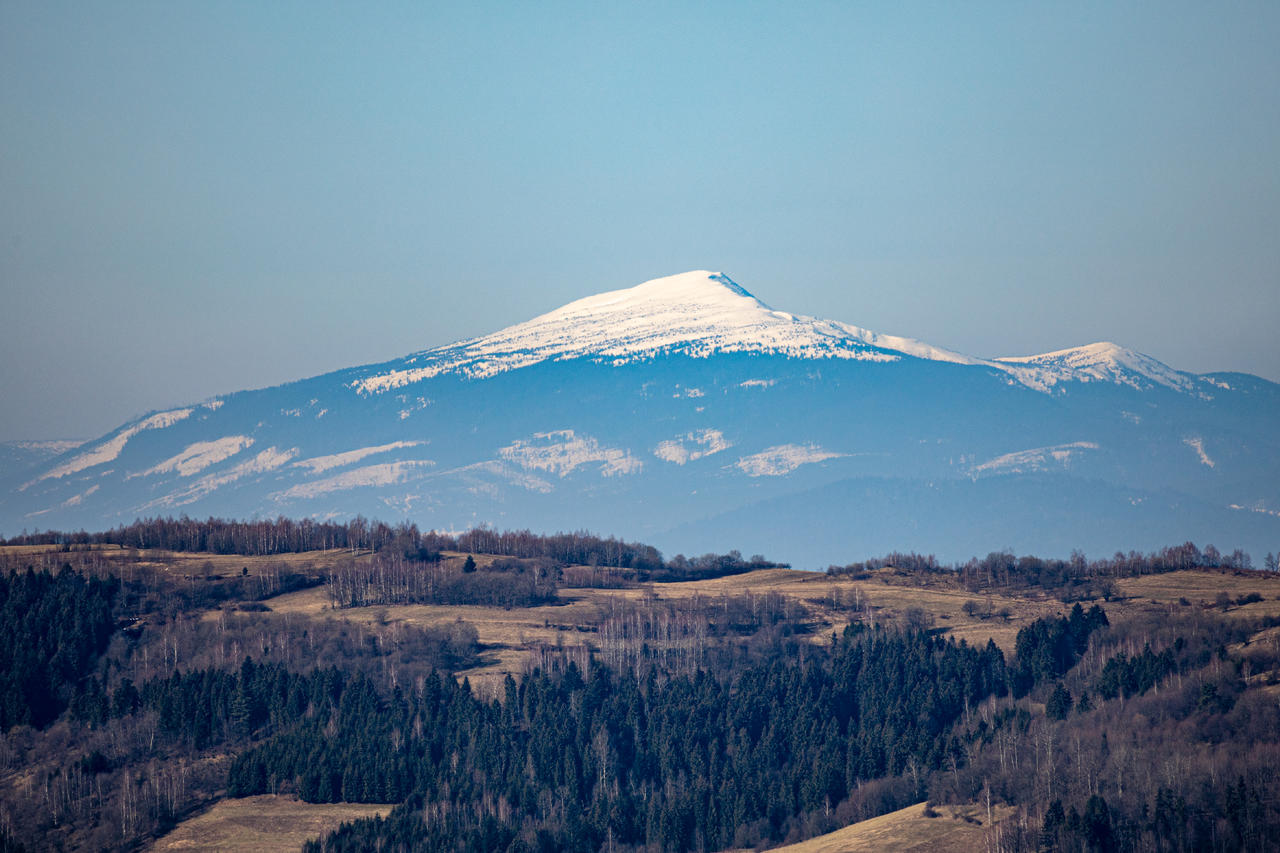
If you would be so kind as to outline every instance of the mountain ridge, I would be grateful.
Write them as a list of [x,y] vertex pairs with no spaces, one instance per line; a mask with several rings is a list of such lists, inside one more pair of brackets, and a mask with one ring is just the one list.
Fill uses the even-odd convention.
[[[911,338],[879,333],[855,325],[777,311],[721,272],[695,270],[576,300],[544,314],[486,335],[414,353],[399,360],[368,366],[369,373],[350,383],[361,394],[383,393],[453,371],[477,379],[549,359],[592,357],[617,363],[674,349],[702,358],[717,352],[757,351],[794,357],[889,361],[905,356],[970,365],[981,365],[1004,371],[1025,386],[1046,392],[1063,381],[1153,382],[1184,391],[1195,391],[1199,378],[1166,365],[1151,357],[1106,341],[1043,354],[988,359],[966,355]],[[372,369],[393,364],[400,366],[378,372]]]
[[[378,517],[452,530],[480,523],[551,530],[588,528],[693,549],[700,519],[715,520],[716,539],[699,548],[735,547],[727,531],[755,534],[763,524],[755,507],[788,506],[792,520],[808,516],[831,533],[793,527],[775,532],[792,543],[791,562],[849,559],[886,535],[903,547],[943,551],[964,526],[1007,538],[1014,528],[989,525],[983,516],[1017,504],[992,498],[998,491],[1044,504],[1043,476],[1066,478],[1072,511],[1019,517],[1055,544],[1077,536],[1085,548],[1159,547],[1153,536],[1185,525],[1188,537],[1241,536],[1262,553],[1280,543],[1276,512],[1280,510],[1280,440],[1271,426],[1280,415],[1280,386],[1245,374],[1187,374],[1108,342],[1025,357],[980,360],[914,340],[776,310],[721,273],[695,271],[577,300],[519,325],[396,359],[151,413],[0,482],[0,529],[113,525],[144,515],[187,513],[232,516]],[[887,479],[928,498],[938,519],[861,504],[827,506],[829,495],[877,501],[886,491],[856,487],[866,477]],[[1126,505],[1151,507],[1155,495],[1163,511],[1137,513],[1129,542],[1114,519]],[[1087,507],[1085,480],[1108,484],[1107,519]],[[841,513],[859,514],[858,535],[841,536]],[[909,483],[948,482],[940,498]]]

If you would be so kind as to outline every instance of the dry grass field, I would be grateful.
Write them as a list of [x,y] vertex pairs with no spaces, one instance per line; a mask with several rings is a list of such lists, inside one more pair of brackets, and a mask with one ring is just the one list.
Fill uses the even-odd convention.
[[1227,614],[1243,617],[1280,616],[1280,575],[1258,572],[1198,571],[1189,570],[1119,579],[1115,583],[1116,590],[1126,601],[1126,605],[1147,603],[1165,605],[1177,604],[1184,599],[1191,605],[1213,606],[1222,594],[1233,600],[1256,593],[1263,601],[1230,607]]
[[[839,632],[855,617],[850,608],[859,607],[862,617],[885,623],[902,619],[912,610],[921,611],[932,624],[957,638],[979,646],[992,639],[1007,653],[1012,653],[1016,632],[1034,619],[1067,610],[1061,602],[1041,596],[974,595],[955,583],[935,581],[926,587],[908,586],[888,572],[878,572],[863,580],[787,569],[766,569],[745,574],[705,580],[656,583],[625,589],[564,588],[559,592],[563,604],[514,609],[465,605],[384,605],[333,610],[324,587],[309,588],[268,599],[266,603],[273,611],[320,619],[339,619],[367,625],[402,623],[440,627],[460,620],[474,626],[485,650],[486,664],[463,673],[476,688],[493,689],[509,673],[517,677],[524,671],[533,651],[540,647],[594,645],[594,630],[621,600],[639,604],[647,601],[692,603],[696,598],[709,607],[724,597],[779,595],[802,606],[815,642],[826,642],[833,632]],[[476,556],[481,567],[495,557]]]
[[319,619],[339,619],[371,626],[401,622],[414,625],[438,627],[461,621],[475,627],[478,641],[485,647],[486,664],[459,674],[470,679],[474,688],[493,689],[509,674],[520,678],[532,649],[544,645],[578,646],[589,636],[588,629],[600,621],[602,612],[596,599],[584,598],[564,605],[509,609],[468,605],[384,605],[336,609],[331,608],[326,588],[316,587],[271,598],[266,603],[273,611]]
[[[688,602],[696,598],[710,603],[724,596],[776,594],[802,605],[815,642],[822,642],[856,618],[887,622],[902,620],[912,610],[951,637],[979,646],[991,639],[1010,655],[1018,629],[1039,617],[1066,612],[1067,606],[1038,592],[1025,595],[972,593],[950,578],[931,576],[924,585],[914,584],[888,570],[873,571],[860,579],[789,569],[768,569],[707,580],[648,584],[628,589],[565,588],[560,591],[561,605],[506,610],[498,607],[410,605],[362,607],[333,611],[324,588],[312,588],[271,598],[267,603],[272,610],[315,618],[335,618],[372,625],[399,622],[436,627],[461,620],[474,626],[485,649],[486,664],[464,674],[476,685],[497,684],[508,673],[518,676],[526,667],[530,652],[538,647],[592,645],[594,629],[620,600]],[[1233,601],[1228,612],[1239,617],[1280,616],[1280,578],[1253,572],[1184,571],[1116,580],[1116,596],[1106,609],[1143,607],[1214,606],[1224,594]],[[344,549],[255,557],[94,546],[94,556],[108,563],[138,564],[183,578],[228,577],[282,564],[294,570],[323,569],[341,561],[371,559],[370,553],[356,554]],[[0,562],[18,560],[56,565],[61,555],[57,546],[1,546]],[[482,568],[501,557],[475,554],[476,563]],[[1253,593],[1264,600],[1236,606],[1236,599]],[[448,552],[443,557],[460,562],[466,555]]]
[[[872,572],[870,578],[864,580],[789,569],[767,569],[740,575],[709,580],[651,585],[658,598],[675,599],[698,595],[708,598],[730,595],[778,593],[803,605],[821,630],[814,633],[820,638],[843,629],[851,619],[846,609],[848,603],[859,602],[870,607],[870,617],[883,621],[892,621],[903,617],[910,609],[918,609],[933,618],[935,627],[942,628],[950,635],[973,644],[984,644],[991,638],[1007,653],[1012,651],[1017,630],[1037,618],[1066,610],[1061,602],[1041,596],[1018,597],[1005,595],[973,594],[951,581],[935,581],[926,586],[907,585],[887,571]],[[971,616],[965,612],[965,605],[973,601],[981,613],[997,614],[1007,610],[1008,616]]]
[[237,799],[221,800],[206,812],[184,821],[149,848],[154,853],[174,851],[224,851],[228,853],[270,853],[274,851],[298,851],[305,842],[334,830],[342,823],[360,818],[386,814],[393,806],[372,804],[307,804],[291,797],[266,795]]
[[992,806],[990,825],[985,807],[975,806],[936,806],[937,817],[925,817],[925,804],[916,804],[800,843],[772,849],[774,853],[871,853],[875,851],[936,851],[940,853],[966,853],[984,848],[984,837],[989,826],[1008,818],[1015,810],[1010,806]]

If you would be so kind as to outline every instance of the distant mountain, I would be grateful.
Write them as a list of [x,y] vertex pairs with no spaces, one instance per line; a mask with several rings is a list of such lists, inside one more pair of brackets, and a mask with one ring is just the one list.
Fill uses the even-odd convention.
[[6,489],[22,485],[29,477],[38,475],[40,466],[52,459],[69,452],[83,444],[81,440],[46,440],[44,441],[16,441],[0,442],[0,490]]
[[369,517],[414,520],[423,528],[457,529],[481,523],[542,530],[587,528],[651,541],[669,553],[741,548],[810,566],[849,561],[897,547],[959,558],[1000,548],[1063,554],[1076,546],[1096,555],[1190,539],[1263,553],[1280,547],[1280,386],[1245,374],[1191,375],[1109,342],[1027,357],[974,358],[910,339],[774,310],[722,274],[697,271],[593,296],[498,332],[389,361],[148,415],[14,475],[0,505],[0,531],[109,526],[147,515]]

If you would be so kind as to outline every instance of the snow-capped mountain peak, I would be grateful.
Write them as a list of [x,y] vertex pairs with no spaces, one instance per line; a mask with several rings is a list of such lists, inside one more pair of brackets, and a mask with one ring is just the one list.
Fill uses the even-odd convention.
[[1069,377],[1084,381],[1102,381],[1128,385],[1137,389],[1147,382],[1182,391],[1192,391],[1196,385],[1196,377],[1175,370],[1151,357],[1108,341],[1104,341],[1031,356],[998,358],[996,362],[1047,371],[1051,374],[1065,374]]
[[590,528],[645,538],[689,552],[736,547],[767,552],[780,542],[827,562],[910,542],[962,555],[999,543],[1114,549],[1161,541],[1168,531],[1210,541],[1227,534],[1252,548],[1275,545],[1277,528],[1280,387],[1256,377],[1196,377],[1110,342],[1006,359],[976,358],[904,337],[773,309],[721,273],[693,271],[587,297],[503,330],[403,357],[145,415],[57,456],[0,455],[0,528],[107,526],[155,514],[404,518],[442,530],[482,523],[544,530]]
[[698,270],[646,282],[631,288],[607,292],[577,300],[553,311],[486,336],[419,353],[398,362],[380,366],[351,385],[362,394],[379,393],[446,373],[458,373],[473,378],[483,378],[543,361],[588,358],[615,365],[675,352],[703,358],[715,353],[754,352],[805,358],[834,358],[880,361],[894,361],[900,357],[866,341],[851,327],[775,311],[722,273]]
[[594,295],[575,301],[535,319],[587,316],[620,310],[645,311],[659,306],[666,307],[684,305],[694,310],[705,311],[772,309],[723,273],[704,270],[696,270],[647,281],[636,286]]
[[635,334],[637,327],[644,325],[669,325],[678,320],[708,327],[729,327],[763,322],[772,309],[723,273],[698,270],[648,281],[634,287],[607,292],[580,299],[496,334],[515,331],[544,332],[560,327],[577,328],[588,322],[600,326],[603,335],[621,339]]
[[717,353],[747,352],[810,359],[833,359],[890,362],[906,357],[995,369],[1021,385],[1047,393],[1063,382],[1111,382],[1138,388],[1151,383],[1182,391],[1194,391],[1198,379],[1110,341],[1031,356],[990,359],[976,358],[905,337],[882,334],[849,324],[776,311],[721,272],[695,270],[580,299],[532,319],[485,336],[443,346],[370,368],[349,385],[362,395],[377,394],[444,374],[459,374],[477,380],[545,361],[587,358],[614,366],[674,353],[703,359]]

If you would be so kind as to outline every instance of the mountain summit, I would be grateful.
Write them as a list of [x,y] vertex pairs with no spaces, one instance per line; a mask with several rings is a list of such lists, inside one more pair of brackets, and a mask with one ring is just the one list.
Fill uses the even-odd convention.
[[489,335],[417,353],[397,362],[380,365],[351,383],[362,394],[378,394],[446,373],[482,378],[549,360],[588,358],[615,365],[676,352],[701,359],[720,353],[754,353],[804,359],[834,359],[891,362],[904,356],[960,364],[985,366],[1002,372],[1027,387],[1044,391],[1063,381],[1153,382],[1189,391],[1196,385],[1194,377],[1174,370],[1149,357],[1109,344],[1018,358],[986,359],[971,357],[905,337],[880,334],[860,327],[775,310],[722,273],[699,270],[648,281],[631,288],[612,291],[574,301],[556,310]]
[[414,354],[395,367],[371,373],[352,385],[362,393],[379,393],[448,372],[479,379],[544,361],[588,357],[616,364],[677,352],[700,358],[723,352],[756,352],[804,358],[838,357],[885,360],[893,357],[878,353],[840,324],[832,324],[775,311],[721,272],[692,271],[581,299],[533,319],[486,336]]
[[1018,358],[979,358],[857,326],[777,311],[720,272],[692,271],[585,298],[501,331],[388,361],[147,415],[55,457],[10,455],[30,461],[0,473],[0,530],[7,535],[35,527],[102,527],[154,515],[375,517],[452,530],[479,524],[549,531],[584,528],[651,541],[669,552],[742,549],[818,567],[893,549],[915,549],[957,559],[1003,547],[1046,553],[1144,549],[1189,539],[1264,552],[1280,543],[1280,387],[1250,375],[1192,375],[1110,342]]

